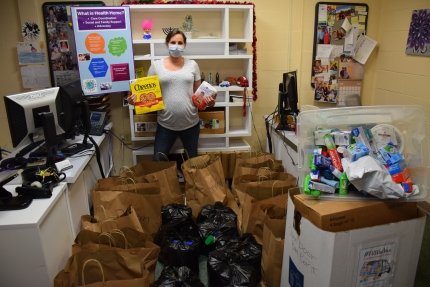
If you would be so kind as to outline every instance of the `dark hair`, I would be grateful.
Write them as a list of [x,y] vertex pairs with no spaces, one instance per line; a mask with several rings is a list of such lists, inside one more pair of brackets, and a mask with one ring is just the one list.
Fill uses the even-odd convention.
[[176,28],[173,29],[166,35],[165,42],[167,46],[173,36],[178,35],[178,34],[182,35],[182,36],[184,40],[184,44],[186,44],[187,40],[186,36],[185,36],[184,32]]

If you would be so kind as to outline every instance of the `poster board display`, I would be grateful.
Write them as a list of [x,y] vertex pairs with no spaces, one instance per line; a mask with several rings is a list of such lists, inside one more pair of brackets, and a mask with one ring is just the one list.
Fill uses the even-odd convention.
[[71,12],[71,6],[104,6],[103,1],[83,1],[75,2],[71,1],[69,2],[47,2],[42,5],[42,11],[43,15],[48,55],[49,69],[51,84],[53,86],[61,86],[79,79],[78,63],[73,30]]
[[78,64],[82,89],[85,95],[91,95],[124,91],[129,91],[129,80],[135,78],[130,19],[130,14],[129,7],[125,6],[119,7],[72,7],[72,17],[76,42],[76,48],[78,56]]
[[[357,3],[319,2],[316,4],[315,19],[315,24],[312,69],[312,79],[311,84],[314,89],[314,101],[340,105],[345,105],[348,101],[341,99],[340,87],[354,87],[357,97],[360,98],[360,90],[355,82],[363,80],[364,70],[363,64],[353,58],[357,55],[358,39],[366,34],[368,15],[369,10],[367,4]],[[355,81],[350,86],[348,81]]]

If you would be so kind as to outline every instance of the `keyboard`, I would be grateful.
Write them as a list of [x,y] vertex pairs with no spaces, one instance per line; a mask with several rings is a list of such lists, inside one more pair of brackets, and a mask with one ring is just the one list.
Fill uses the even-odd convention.
[[86,144],[80,143],[76,143],[65,147],[61,149],[61,151],[65,156],[69,156],[74,155],[81,152],[92,148],[93,145],[88,143]]
[[40,141],[36,141],[29,144],[20,150],[16,155],[16,157],[22,157],[24,156],[31,151],[40,145],[45,141],[43,140],[38,140]]
[[33,158],[35,157],[39,158],[40,157],[46,157],[47,155],[47,150],[45,144],[44,144],[40,146],[35,150],[33,151],[29,154],[29,157]]

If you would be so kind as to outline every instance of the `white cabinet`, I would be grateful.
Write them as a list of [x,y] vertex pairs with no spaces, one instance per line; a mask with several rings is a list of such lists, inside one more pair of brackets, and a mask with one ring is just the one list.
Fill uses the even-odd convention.
[[[0,286],[33,286],[42,287],[53,286],[53,281],[58,272],[65,266],[67,260],[71,254],[71,246],[73,242],[72,228],[68,212],[67,197],[66,199],[67,184],[62,183],[53,189],[52,196],[47,199],[34,199],[29,207],[21,210],[5,211],[0,211]],[[4,187],[15,195],[14,190],[16,185]]]
[[[244,75],[248,80],[249,85],[246,89],[247,97],[252,97],[253,63],[253,5],[249,4],[151,4],[147,5],[130,5],[130,12],[132,32],[135,67],[144,71],[145,76],[152,60],[159,59],[166,56],[168,52],[165,45],[165,35],[162,28],[180,28],[186,16],[191,15],[193,20],[194,30],[191,37],[187,38],[187,46],[185,50],[186,57],[196,60],[207,81],[211,77],[218,92],[215,109],[224,113],[224,132],[213,134],[201,134],[199,146],[199,152],[250,150],[250,147],[243,138],[251,135],[252,125],[251,118],[252,104],[250,99],[243,108],[244,88],[235,84],[229,87],[221,87],[216,85],[216,77],[218,73],[220,81],[228,77],[237,78]],[[146,141],[153,140],[153,136],[140,136],[136,127],[134,108],[129,106],[131,137],[132,141]],[[141,22],[146,19],[153,20],[152,39],[143,39],[143,31],[141,27]],[[145,148],[132,152],[135,160],[137,155],[152,154],[153,147],[149,145]],[[245,108],[246,115],[242,116]]]

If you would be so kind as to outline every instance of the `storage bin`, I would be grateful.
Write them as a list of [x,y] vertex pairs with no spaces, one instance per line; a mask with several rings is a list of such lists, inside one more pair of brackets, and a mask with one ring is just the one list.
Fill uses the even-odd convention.
[[[427,119],[423,110],[418,106],[362,106],[358,107],[331,108],[305,111],[300,113],[297,118],[297,129],[299,160],[298,164],[299,178],[299,185],[303,193],[303,180],[310,171],[310,167],[308,156],[317,146],[315,143],[314,131],[318,129],[332,129],[336,128],[347,131],[355,127],[360,127],[371,128],[377,125],[386,124],[393,126],[399,134],[398,142],[401,140],[402,152],[413,183],[419,187],[420,193],[416,195],[408,197],[408,200],[423,200],[427,197],[429,188],[428,184],[429,172],[429,155],[427,150],[428,142],[426,131]],[[338,193],[320,196],[327,197],[339,197]],[[352,197],[354,193],[350,193],[347,197]]]

